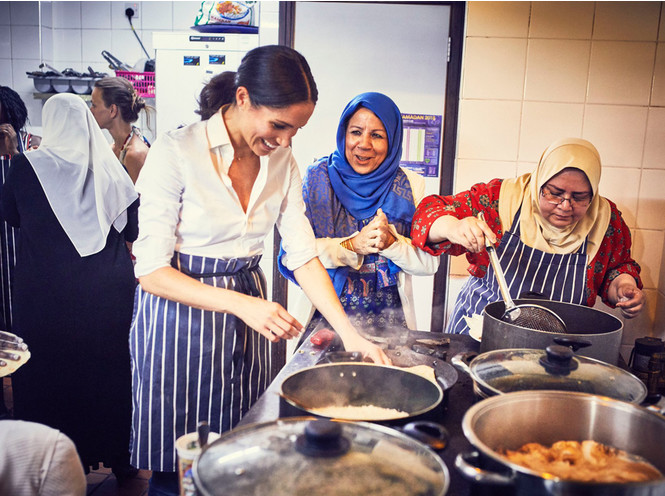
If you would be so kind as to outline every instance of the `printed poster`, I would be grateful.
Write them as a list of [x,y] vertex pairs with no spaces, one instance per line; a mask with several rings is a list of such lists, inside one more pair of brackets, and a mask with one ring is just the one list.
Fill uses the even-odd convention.
[[412,114],[402,114],[403,122],[403,135],[402,156],[399,164],[406,168],[413,170],[426,177],[438,177],[439,157],[441,146],[442,116],[438,115]]

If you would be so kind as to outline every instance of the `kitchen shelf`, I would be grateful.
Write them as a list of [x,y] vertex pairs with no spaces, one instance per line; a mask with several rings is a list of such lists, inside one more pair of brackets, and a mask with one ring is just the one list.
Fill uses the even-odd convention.
[[[61,93],[49,93],[33,92],[33,98],[36,99],[47,100],[51,97]],[[70,94],[74,94],[80,97],[85,101],[89,102],[91,99],[91,94],[79,94],[70,92]],[[150,101],[150,100],[154,101],[155,97],[143,97],[145,101]]]
[[[53,96],[61,93],[55,93],[57,92],[50,93],[46,93],[34,92],[33,94],[33,98],[36,99],[47,100],[52,96]],[[69,92],[71,93],[69,94],[74,94],[80,97],[85,101],[90,101],[91,99],[91,95],[89,94],[78,94]]]

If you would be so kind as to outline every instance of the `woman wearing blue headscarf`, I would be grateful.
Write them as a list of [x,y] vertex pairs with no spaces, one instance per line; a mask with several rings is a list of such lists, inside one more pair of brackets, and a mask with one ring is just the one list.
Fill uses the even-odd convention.
[[[398,107],[388,96],[372,92],[360,94],[350,101],[342,113],[337,132],[337,150],[309,166],[303,178],[303,195],[307,214],[316,236],[319,258],[328,271],[345,310],[356,327],[371,333],[397,328],[416,329],[411,280],[411,275],[431,275],[438,269],[438,260],[413,246],[409,237],[415,207],[424,194],[424,179],[415,173],[399,167],[402,150],[402,118]],[[280,272],[293,280],[284,263],[289,254],[282,251],[279,258]]]

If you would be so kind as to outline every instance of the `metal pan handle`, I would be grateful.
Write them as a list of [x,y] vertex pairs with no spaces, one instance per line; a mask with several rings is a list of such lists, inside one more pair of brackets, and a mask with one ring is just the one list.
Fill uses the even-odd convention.
[[441,425],[437,423],[429,421],[413,421],[408,423],[400,429],[406,435],[423,443],[429,447],[437,451],[442,451],[447,446],[450,436],[447,430]]
[[455,465],[457,469],[465,479],[481,484],[488,484],[504,486],[511,486],[515,484],[515,473],[503,474],[482,469],[477,466],[480,456],[477,450],[469,453],[460,453],[456,456]]

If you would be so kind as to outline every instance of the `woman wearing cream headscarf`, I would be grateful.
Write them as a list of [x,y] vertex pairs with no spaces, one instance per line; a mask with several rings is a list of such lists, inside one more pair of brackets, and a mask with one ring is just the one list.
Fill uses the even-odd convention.
[[[481,314],[486,305],[502,299],[484,244],[485,236],[494,243],[513,299],[525,292],[537,292],[551,300],[593,306],[598,294],[607,305],[620,308],[624,317],[633,318],[642,308],[645,300],[639,275],[640,267],[630,256],[631,239],[630,232],[615,204],[599,195],[598,189],[601,173],[600,157],[595,147],[585,139],[567,138],[554,143],[545,150],[535,171],[520,177],[477,184],[468,191],[445,197],[435,195],[425,198],[417,208],[412,228],[412,238],[415,245],[433,254],[466,255],[471,265],[468,270],[473,277],[468,279],[459,295],[445,332],[469,333],[465,317]],[[477,218],[478,212],[483,212],[486,223]]]
[[13,157],[0,197],[0,214],[8,224],[19,229],[12,298],[14,322],[13,331],[30,346],[30,361],[12,375],[14,418],[45,424],[66,434],[74,442],[85,468],[97,468],[100,462],[111,468],[119,481],[136,473],[129,465],[129,448],[131,425],[131,378],[129,336],[136,282],[127,242],[135,241],[138,233],[138,196],[130,179],[118,161],[84,101],[77,95],[61,93],[47,99],[42,110],[43,136],[40,148]]

